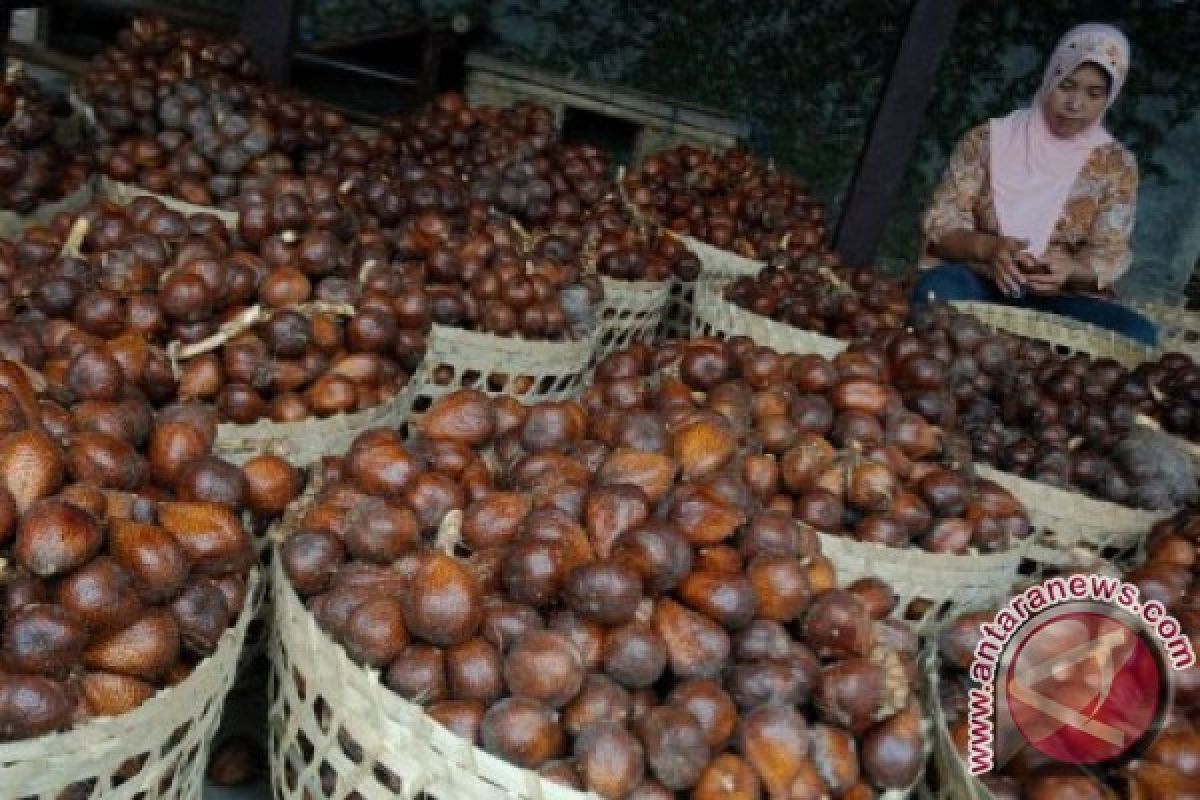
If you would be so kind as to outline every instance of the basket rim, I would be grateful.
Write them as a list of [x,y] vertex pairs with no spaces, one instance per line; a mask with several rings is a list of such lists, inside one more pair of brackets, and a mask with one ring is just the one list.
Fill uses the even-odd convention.
[[[836,542],[838,548],[877,556],[900,557],[907,562],[930,561],[933,565],[969,562],[979,565],[995,567],[1011,563],[1018,564],[1026,551],[1030,540],[1034,537],[1032,533],[1004,550],[989,552],[974,551],[966,553],[935,553],[913,545],[902,547],[896,547],[876,542],[865,542],[850,536],[817,532],[822,542],[822,552],[826,542]],[[899,569],[901,565],[890,563],[885,559],[889,569]]]
[[734,274],[756,274],[768,265],[762,260],[747,257],[735,252],[718,247],[693,236],[666,229],[667,233],[684,243],[695,256],[700,259],[703,273],[721,272],[721,269],[713,269],[713,262],[724,261],[723,266]]
[[611,290],[617,293],[629,293],[633,292],[646,293],[662,292],[665,296],[671,290],[672,280],[657,281],[635,280],[628,280],[615,278],[600,273],[599,277],[606,294]]
[[46,224],[58,213],[76,213],[92,201],[98,190],[97,174],[90,171],[83,182],[73,191],[59,198],[40,204],[31,211],[25,214],[10,210],[0,209],[0,234],[7,236],[21,236],[27,228]]
[[968,793],[967,797],[955,800],[993,800],[993,796],[977,778],[969,774],[951,739],[939,692],[942,677],[939,671],[940,661],[936,640],[927,640],[918,657],[924,692],[927,715],[932,727],[931,736],[933,752],[931,758],[936,764],[940,781],[944,784],[947,776],[943,775],[941,767],[949,766],[953,770],[954,790],[965,789]]
[[265,580],[261,566],[255,565],[248,574],[246,586],[246,601],[236,622],[222,632],[217,648],[197,664],[189,676],[177,685],[161,689],[135,709],[121,715],[97,718],[63,732],[53,732],[39,737],[0,743],[0,762],[13,762],[43,759],[47,751],[68,752],[82,750],[93,750],[101,746],[116,748],[130,744],[120,738],[128,735],[130,726],[142,720],[149,722],[161,706],[188,691],[202,673],[212,669],[217,662],[217,654],[223,648],[240,648],[250,621],[256,616]]
[[1065,346],[1083,350],[1095,357],[1108,357],[1128,366],[1134,366],[1158,355],[1162,348],[1149,347],[1119,333],[1068,317],[1032,309],[995,303],[968,301],[953,301],[949,304],[957,310],[975,317],[990,327],[1058,346]]
[[[275,647],[287,650],[286,640],[288,636],[317,637],[319,646],[305,654],[309,662],[318,659],[337,664],[337,673],[343,675],[352,672],[362,679],[363,685],[375,697],[377,712],[373,722],[401,729],[412,728],[407,718],[420,718],[421,724],[436,728],[439,736],[452,738],[469,754],[477,776],[496,783],[495,778],[487,778],[486,773],[490,770],[520,774],[528,787],[535,787],[540,796],[550,796],[563,800],[604,800],[597,794],[571,789],[549,781],[533,770],[520,767],[492,754],[450,730],[428,714],[425,709],[390,690],[382,683],[380,670],[363,666],[353,661],[340,643],[318,624],[283,571],[281,557],[272,559],[271,583],[275,618],[271,636]],[[438,756],[442,766],[453,771],[469,771],[467,766],[449,759],[430,745],[429,750]],[[311,683],[305,691],[319,693],[319,686]],[[273,739],[276,725],[269,720],[268,726]],[[273,742],[269,759],[274,760],[276,756]],[[384,732],[379,730],[380,738],[384,738]],[[303,630],[293,631],[299,625]]]
[[167,194],[154,192],[134,184],[115,180],[102,173],[96,173],[97,183],[97,192],[101,197],[115,201],[124,205],[134,198],[141,196],[149,196],[159,201],[169,208],[188,215],[207,214],[212,215],[221,220],[232,233],[236,231],[240,222],[240,212],[217,207],[195,204]]
[[[730,336],[744,336],[753,339],[756,343],[786,354],[800,354],[817,353],[828,358],[847,349],[851,342],[778,321],[743,308],[723,297],[716,281],[701,281],[697,288],[692,317],[696,323],[709,325]],[[761,327],[767,341],[760,341],[763,337],[753,332],[752,327]]]
[[[1154,523],[1175,513],[1178,509],[1156,511],[1127,506],[1096,498],[1073,490],[1056,487],[1016,475],[977,461],[974,468],[980,476],[1000,484],[1010,491],[1046,495],[1045,505],[1059,509],[1082,506],[1083,510],[1072,516],[1101,520],[1126,520],[1133,524],[1147,524],[1146,530]],[[1024,505],[1023,497],[1019,497]]]
[[402,388],[389,400],[366,409],[358,411],[341,413],[326,417],[311,416],[294,422],[279,422],[269,419],[263,419],[247,424],[224,422],[218,424],[217,444],[218,450],[223,444],[229,444],[244,440],[275,438],[290,433],[309,435],[323,432],[325,428],[359,427],[380,421],[396,410],[397,399],[407,390],[407,386]]

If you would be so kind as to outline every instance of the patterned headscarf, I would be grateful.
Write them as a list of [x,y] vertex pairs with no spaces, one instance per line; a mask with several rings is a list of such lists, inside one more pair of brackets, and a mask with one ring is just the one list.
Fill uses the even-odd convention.
[[1060,40],[1046,66],[1041,85],[1031,106],[990,122],[990,179],[997,219],[1004,234],[1029,241],[1029,251],[1038,257],[1044,253],[1075,180],[1094,149],[1113,141],[1102,123],[1103,114],[1086,129],[1069,138],[1060,138],[1051,132],[1045,119],[1043,108],[1046,97],[1068,76],[1084,63],[1093,63],[1108,73],[1112,82],[1105,110],[1112,105],[1124,84],[1129,68],[1129,44],[1124,34],[1112,26],[1088,22],[1071,29]]
[[1061,38],[1046,66],[1036,100],[1040,103],[1063,79],[1084,63],[1096,64],[1110,76],[1111,84],[1106,109],[1114,103],[1122,88],[1128,74],[1130,59],[1130,46],[1127,38],[1120,30],[1110,25],[1098,23],[1084,23],[1073,28]]

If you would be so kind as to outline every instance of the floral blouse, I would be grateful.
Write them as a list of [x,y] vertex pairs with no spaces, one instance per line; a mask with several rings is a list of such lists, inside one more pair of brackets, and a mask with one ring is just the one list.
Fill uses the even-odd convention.
[[[1061,246],[1075,258],[1087,264],[1096,273],[1100,288],[1108,287],[1129,268],[1132,258],[1129,242],[1134,224],[1138,173],[1135,157],[1118,142],[1114,141],[1094,150],[1077,177],[1050,240],[1050,246]],[[989,175],[989,125],[985,123],[969,130],[955,149],[923,220],[925,243],[934,242],[953,229],[966,229],[998,235],[1000,230],[993,203]],[[938,263],[926,244],[921,263],[926,266]]]

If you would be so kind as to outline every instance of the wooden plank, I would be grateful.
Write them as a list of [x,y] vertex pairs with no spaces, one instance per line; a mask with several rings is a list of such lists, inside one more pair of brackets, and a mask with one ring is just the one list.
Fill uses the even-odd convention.
[[70,56],[40,45],[14,41],[2,42],[2,48],[5,55],[35,65],[47,67],[72,76],[82,75],[87,68],[88,64],[86,60]]
[[351,61],[348,57],[344,58],[333,57],[308,50],[298,50],[292,55],[295,61],[304,64],[343,72],[367,78],[404,86],[415,86],[418,82],[417,78],[410,75],[405,75],[380,69]]
[[248,45],[261,66],[266,79],[282,86],[289,85],[291,73],[292,47],[295,30],[297,0],[255,0],[244,4],[240,19],[239,34]]
[[704,126],[691,124],[656,113],[650,114],[616,107],[612,102],[590,96],[586,96],[556,87],[521,82],[486,73],[472,73],[468,80],[467,96],[470,102],[477,104],[507,104],[490,98],[509,98],[526,99],[552,107],[567,107],[624,120],[656,129],[674,132],[680,136],[716,147],[728,147],[736,143],[737,136],[724,131],[716,131]]
[[834,247],[846,264],[868,264],[874,257],[885,228],[895,209],[905,170],[913,153],[940,61],[949,43],[962,0],[914,0],[899,48],[877,109],[837,226]]
[[[607,108],[608,115],[642,121],[652,121],[656,124],[671,123],[700,128],[740,138],[747,134],[747,126],[728,113],[720,110],[632,89],[622,89],[511,63],[473,51],[466,59],[466,66],[471,74],[489,74],[504,79],[542,86],[589,102],[594,107]],[[584,107],[580,102],[570,104]]]

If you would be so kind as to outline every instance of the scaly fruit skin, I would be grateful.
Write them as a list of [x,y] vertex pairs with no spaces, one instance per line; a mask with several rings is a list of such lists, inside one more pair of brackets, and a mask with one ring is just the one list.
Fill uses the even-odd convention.
[[173,535],[187,554],[194,570],[204,575],[218,575],[248,570],[255,560],[253,545],[237,515],[227,507],[214,503],[173,501],[158,504],[159,521],[163,528]]
[[18,563],[35,575],[45,578],[61,575],[85,564],[100,550],[104,542],[103,535],[95,521],[88,513],[69,503],[53,498],[38,500],[22,517],[18,525],[14,551]]
[[190,567],[188,555],[175,537],[159,526],[140,523],[125,519],[114,519],[110,521],[109,544],[111,554],[133,577],[139,593],[146,602],[159,602],[173,596],[186,582]]
[[82,677],[81,690],[88,712],[93,716],[118,716],[136,708],[153,696],[157,690],[152,684],[134,677],[111,672],[89,671]]
[[84,664],[92,669],[112,672],[152,682],[163,678],[178,659],[181,643],[179,626],[171,612],[167,609],[155,608],[147,611],[125,628],[97,638],[84,652]]
[[39,429],[30,429],[9,434],[0,441],[0,479],[15,501],[18,514],[23,516],[38,500],[48,497],[59,489],[65,477],[65,465],[60,448],[48,434]]

